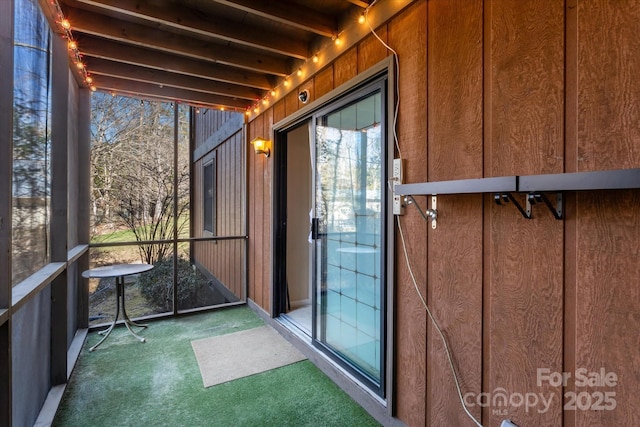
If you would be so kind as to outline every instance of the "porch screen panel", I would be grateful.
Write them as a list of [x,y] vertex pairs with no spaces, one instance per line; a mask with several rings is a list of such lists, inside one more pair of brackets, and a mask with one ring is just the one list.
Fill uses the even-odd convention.
[[13,210],[12,282],[14,285],[27,277],[49,262],[49,236],[51,176],[50,109],[50,30],[36,0],[15,0],[14,75],[13,138]]

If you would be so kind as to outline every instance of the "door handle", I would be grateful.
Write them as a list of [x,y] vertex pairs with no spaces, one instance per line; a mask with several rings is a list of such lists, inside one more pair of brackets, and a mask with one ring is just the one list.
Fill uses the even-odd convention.
[[313,240],[317,240],[319,237],[319,218],[312,218],[311,227],[311,236]]

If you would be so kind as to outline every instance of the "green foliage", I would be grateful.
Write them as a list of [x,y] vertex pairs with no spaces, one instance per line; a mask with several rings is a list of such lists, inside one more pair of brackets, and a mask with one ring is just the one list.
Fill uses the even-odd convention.
[[[169,256],[162,259],[154,264],[154,269],[140,276],[139,283],[141,293],[152,307],[159,312],[168,312],[173,311],[173,258]],[[191,308],[223,302],[215,300],[214,291],[209,288],[207,278],[185,258],[179,257],[177,265],[178,273],[178,281],[177,285],[178,295],[178,305],[179,309]]]

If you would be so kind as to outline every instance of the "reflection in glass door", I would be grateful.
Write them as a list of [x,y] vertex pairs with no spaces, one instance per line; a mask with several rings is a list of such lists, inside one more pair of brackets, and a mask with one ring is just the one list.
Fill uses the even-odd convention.
[[383,162],[385,157],[383,149],[382,94],[379,88],[355,99],[351,102],[316,118],[315,147],[316,172],[315,181],[315,216],[317,220],[316,261],[316,319],[315,342],[367,379],[379,390],[382,386],[384,357],[383,334],[384,235]]

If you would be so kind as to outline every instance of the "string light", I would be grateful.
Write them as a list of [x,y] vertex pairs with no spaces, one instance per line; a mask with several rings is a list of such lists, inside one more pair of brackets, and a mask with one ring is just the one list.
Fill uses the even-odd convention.
[[50,0],[50,3],[53,9],[54,16],[57,16],[59,25],[64,38],[66,38],[70,57],[75,64],[82,78],[91,91],[96,91],[96,87],[92,85],[93,79],[89,76],[84,63],[82,61],[77,42],[74,40],[72,32],[72,25],[70,21],[64,17],[64,14],[59,4],[59,0]]
[[[284,77],[280,85],[286,89],[280,93],[276,90],[279,85],[274,88],[270,91],[271,99],[265,97],[262,101],[262,105],[267,106],[271,101],[275,102],[278,98],[283,96],[290,90],[292,83],[297,84],[301,83],[299,77],[303,77],[305,71],[311,74],[319,69],[314,65],[310,70],[303,70],[303,66],[298,68],[292,73]],[[344,43],[344,34],[351,34],[352,29],[347,28],[335,33],[331,38],[331,42],[328,46],[333,45],[340,48]],[[368,23],[367,14],[369,10],[378,0],[374,0],[364,11],[357,16],[357,21],[360,25]],[[308,57],[306,62],[310,61],[314,64],[320,63],[320,55],[324,49],[331,49],[326,45],[316,52],[310,57]],[[253,113],[258,114],[260,111],[259,102],[252,106],[248,106],[245,112],[249,117]],[[330,54],[335,56],[335,50]]]

